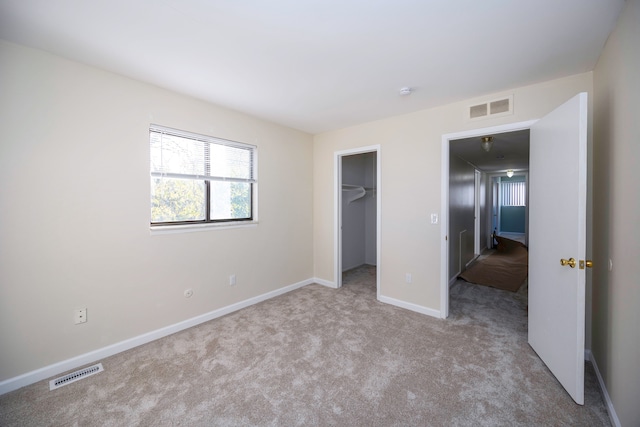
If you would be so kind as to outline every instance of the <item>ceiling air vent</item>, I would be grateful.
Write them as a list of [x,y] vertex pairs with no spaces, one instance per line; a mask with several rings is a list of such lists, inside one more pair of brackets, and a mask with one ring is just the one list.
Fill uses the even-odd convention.
[[478,104],[469,106],[468,111],[467,119],[474,120],[492,117],[496,117],[513,114],[513,95],[509,95],[509,96],[499,99],[492,100]]
[[50,387],[50,391],[79,380],[98,373],[103,371],[104,369],[101,363],[96,364],[88,367],[71,373],[55,379],[49,382]]

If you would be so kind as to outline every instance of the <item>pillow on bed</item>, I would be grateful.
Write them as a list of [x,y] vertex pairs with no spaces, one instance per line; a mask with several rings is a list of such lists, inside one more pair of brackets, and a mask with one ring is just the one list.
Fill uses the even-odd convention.
[[526,249],[526,246],[520,242],[502,237],[496,235],[495,238],[498,243],[497,246],[497,250],[501,252],[507,252],[511,251],[516,248],[525,247]]

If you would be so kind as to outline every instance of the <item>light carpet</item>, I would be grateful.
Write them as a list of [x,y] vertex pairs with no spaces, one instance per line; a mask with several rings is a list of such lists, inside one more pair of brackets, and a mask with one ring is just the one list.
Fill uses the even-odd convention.
[[526,289],[514,293],[458,281],[451,289],[451,315],[445,321],[375,301],[375,268],[364,267],[345,275],[344,286],[337,290],[318,285],[311,285],[103,360],[105,371],[50,392],[46,380],[0,396],[0,426],[9,426],[369,426],[608,426],[608,417],[590,364],[586,376],[586,405],[576,405],[526,343]]

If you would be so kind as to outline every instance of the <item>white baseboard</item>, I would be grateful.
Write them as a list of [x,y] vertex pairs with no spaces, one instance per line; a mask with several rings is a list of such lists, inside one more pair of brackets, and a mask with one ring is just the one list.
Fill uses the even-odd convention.
[[318,278],[314,278],[313,277],[312,282],[315,283],[332,288],[336,289],[337,287],[335,282],[330,281],[323,279]]
[[[388,297],[384,296],[379,296],[378,299],[381,302],[396,306],[416,312],[438,318],[440,318],[440,311],[414,304]],[[336,289],[337,287],[335,282],[328,281],[323,279],[315,278],[314,277],[313,282],[325,286]]]
[[381,295],[378,299],[381,302],[396,306],[416,312],[438,318],[440,318],[440,310],[435,310],[430,308],[407,302],[384,296]]
[[609,416],[611,422],[614,427],[621,427],[621,424],[618,418],[614,407],[598,367],[595,358],[590,350],[585,350],[585,356],[589,355],[584,359],[591,361],[595,371],[605,402]]
[[313,283],[318,283],[316,278],[302,281],[213,311],[153,331],[89,352],[6,380],[0,382],[0,395],[51,377],[95,362],[99,360],[164,337],[225,315]]

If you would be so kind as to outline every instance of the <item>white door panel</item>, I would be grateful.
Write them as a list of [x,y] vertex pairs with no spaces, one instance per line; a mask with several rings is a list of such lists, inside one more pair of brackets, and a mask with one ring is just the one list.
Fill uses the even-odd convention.
[[[586,171],[587,127],[587,94],[582,92],[531,126],[530,145],[530,171],[529,200],[530,204],[529,241],[529,343],[576,402],[582,405],[584,400],[585,277],[585,269],[580,269],[579,260],[585,260],[586,248]],[[567,259],[574,258],[576,263],[575,268],[560,265],[561,258]]]

